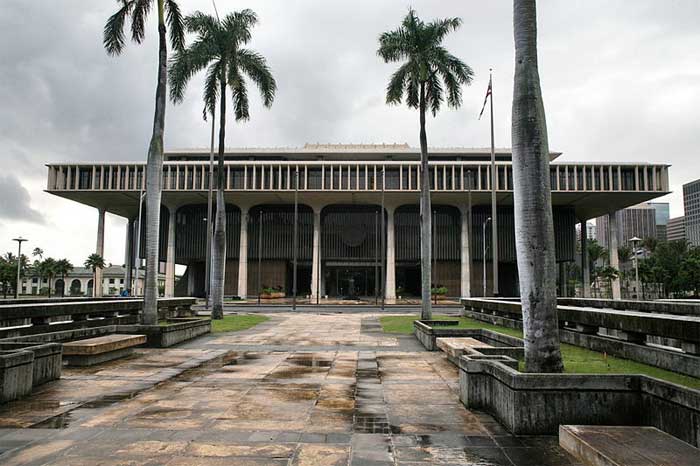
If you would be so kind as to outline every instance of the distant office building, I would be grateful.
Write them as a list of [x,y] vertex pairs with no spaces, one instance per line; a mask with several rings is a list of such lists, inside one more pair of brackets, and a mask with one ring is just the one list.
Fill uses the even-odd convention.
[[[587,235],[587,239],[590,240],[595,240],[596,238],[597,231],[596,226],[595,224],[591,222],[587,222],[586,225]],[[579,240],[581,239],[580,224],[576,224],[576,231],[577,239]]]
[[691,244],[695,246],[700,246],[700,179],[683,185],[683,192],[685,219],[685,232],[686,240]]
[[685,240],[686,236],[685,231],[685,217],[680,216],[669,220],[667,228],[667,241]]
[[670,207],[669,203],[664,203],[650,202],[647,204],[655,209],[656,232],[656,236],[659,241],[667,241],[667,236],[668,224],[670,217]]
[[[629,245],[629,240],[635,236],[641,239],[652,238],[657,238],[656,217],[656,209],[648,203],[643,203],[620,210],[615,213],[618,225],[617,234],[617,242],[618,246]],[[607,247],[609,239],[609,220],[608,216],[601,216],[596,219],[597,239],[602,246]]]

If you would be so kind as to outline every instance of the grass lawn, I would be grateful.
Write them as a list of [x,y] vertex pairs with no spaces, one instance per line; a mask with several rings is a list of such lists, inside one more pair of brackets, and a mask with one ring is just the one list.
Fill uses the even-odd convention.
[[[574,373],[608,374],[612,373],[625,374],[642,374],[696,389],[700,389],[700,379],[679,374],[644,364],[603,354],[583,348],[566,344],[562,344],[561,348],[565,366],[565,372]],[[384,332],[390,333],[413,334],[413,322],[418,317],[414,315],[407,316],[386,316],[379,318]],[[458,326],[449,328],[482,328],[517,337],[522,337],[522,330],[515,329],[483,323],[469,318],[460,317]],[[458,317],[440,316],[433,316],[433,320],[454,320]]]
[[236,315],[225,315],[222,320],[212,320],[212,333],[225,332],[242,331],[253,327],[270,319],[269,317],[258,315],[251,315],[240,314]]

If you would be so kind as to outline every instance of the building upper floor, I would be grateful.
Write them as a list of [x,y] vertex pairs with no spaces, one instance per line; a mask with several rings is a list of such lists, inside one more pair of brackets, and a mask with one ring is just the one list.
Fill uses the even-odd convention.
[[[287,196],[296,191],[327,195],[358,194],[417,195],[421,188],[420,150],[404,145],[307,145],[299,149],[231,149],[226,152],[222,184],[227,192]],[[568,163],[557,160],[561,153],[553,152],[550,156],[550,180],[554,203],[573,205],[594,194],[612,199],[612,207],[620,208],[646,201],[668,193],[668,164],[638,163]],[[431,190],[434,194],[459,197],[472,192],[475,202],[488,199],[488,194],[495,188],[501,201],[512,203],[513,177],[512,154],[510,149],[497,149],[493,177],[489,149],[431,148],[429,170]],[[48,164],[47,192],[99,207],[103,205],[110,209],[122,196],[110,200],[110,193],[136,193],[145,190],[145,163],[100,163],[85,162]],[[189,193],[197,197],[209,189],[210,173],[209,151],[203,150],[167,151],[163,165],[162,184],[165,198],[185,199]],[[592,218],[597,212],[584,213]],[[590,202],[597,202],[594,195]],[[127,215],[114,210],[119,215]]]

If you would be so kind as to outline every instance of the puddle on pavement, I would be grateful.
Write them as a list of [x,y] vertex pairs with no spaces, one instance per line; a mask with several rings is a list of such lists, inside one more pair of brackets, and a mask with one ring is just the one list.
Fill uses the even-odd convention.
[[328,368],[332,366],[333,361],[327,360],[323,360],[311,358],[295,358],[293,359],[287,359],[290,363],[298,366],[320,368]]

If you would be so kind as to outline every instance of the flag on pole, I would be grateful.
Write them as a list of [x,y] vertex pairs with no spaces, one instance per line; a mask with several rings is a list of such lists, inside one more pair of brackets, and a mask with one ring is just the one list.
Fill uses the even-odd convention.
[[486,104],[488,100],[492,93],[492,84],[491,77],[490,77],[487,90],[485,97],[485,99],[478,119],[480,120],[484,112]]

